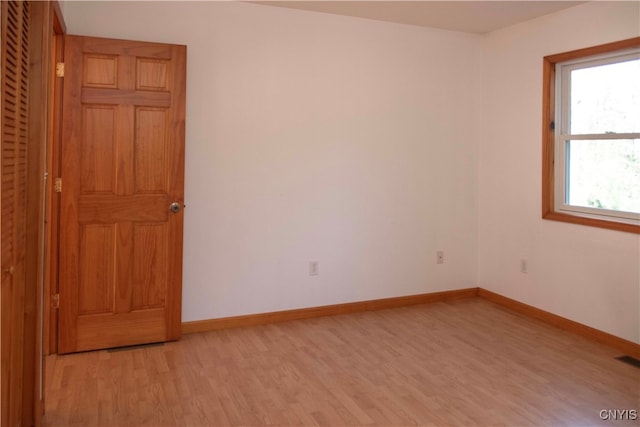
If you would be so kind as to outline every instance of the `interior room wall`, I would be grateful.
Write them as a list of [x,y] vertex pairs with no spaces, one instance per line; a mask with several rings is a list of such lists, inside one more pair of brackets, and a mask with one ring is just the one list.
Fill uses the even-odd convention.
[[[481,36],[237,2],[74,2],[66,2],[64,12],[69,34],[75,34],[187,44],[188,64],[183,320],[189,321],[465,288],[477,285],[477,197]],[[318,261],[319,276],[309,276],[309,261]],[[445,264],[436,265],[436,250],[444,250]]]
[[[593,2],[480,36],[242,3],[212,2],[68,2],[63,9],[70,33],[188,44],[187,158],[184,281],[184,320],[196,320],[462,288],[476,285],[636,342],[640,342],[640,243],[638,235],[542,220],[540,214],[542,56],[639,35],[638,2]],[[319,276],[308,276],[308,262],[319,261]],[[445,265],[435,265],[435,251],[445,250]],[[520,272],[521,260],[527,260],[527,273]]]
[[[542,60],[543,56],[640,36],[640,14],[638,2],[592,2],[491,33],[483,41],[482,137],[479,158],[479,285],[484,288],[637,343],[640,339],[640,240],[638,235],[545,220],[541,219],[541,166]],[[527,273],[521,273],[521,259],[527,260]]]

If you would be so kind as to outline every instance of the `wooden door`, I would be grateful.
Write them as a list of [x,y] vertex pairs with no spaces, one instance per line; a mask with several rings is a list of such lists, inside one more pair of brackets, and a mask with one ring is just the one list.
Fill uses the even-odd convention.
[[[171,340],[180,338],[181,314],[185,88],[186,46],[72,36],[65,36],[61,180],[59,314],[59,352],[63,353]],[[170,210],[171,203],[177,203],[178,212]]]
[[35,336],[25,326],[27,288],[26,273],[28,174],[28,154],[31,147],[29,139],[29,45],[31,4],[27,2],[1,2],[0,13],[2,47],[0,56],[2,65],[0,83],[2,99],[0,120],[2,131],[0,158],[0,241],[0,290],[1,338],[0,346],[1,372],[1,397],[0,426],[10,426],[26,424],[30,419],[23,417],[24,396],[32,394],[32,384],[25,383],[25,377],[33,373],[34,365],[25,362],[25,357],[33,362],[33,354],[28,352],[33,348]]

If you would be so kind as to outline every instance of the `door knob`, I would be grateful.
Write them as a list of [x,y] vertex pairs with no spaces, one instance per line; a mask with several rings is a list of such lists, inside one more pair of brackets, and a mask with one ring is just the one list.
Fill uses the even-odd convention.
[[177,213],[181,210],[181,206],[179,203],[175,202],[171,204],[169,208],[170,208],[171,212],[176,213]]

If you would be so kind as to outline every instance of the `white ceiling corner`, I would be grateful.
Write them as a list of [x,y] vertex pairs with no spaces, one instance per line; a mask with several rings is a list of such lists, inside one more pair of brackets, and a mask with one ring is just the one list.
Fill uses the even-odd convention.
[[259,4],[370,19],[480,34],[489,32],[584,3],[585,1],[463,1],[456,0],[440,1],[365,1],[300,0],[296,1],[251,1]]

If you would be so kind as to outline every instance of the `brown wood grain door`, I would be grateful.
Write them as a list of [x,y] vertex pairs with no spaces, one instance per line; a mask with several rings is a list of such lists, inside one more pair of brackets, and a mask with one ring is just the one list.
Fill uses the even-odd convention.
[[[60,214],[59,349],[62,353],[174,340],[180,338],[181,318],[181,303],[186,57],[186,46],[73,36],[65,36],[65,57],[61,162],[62,185]],[[176,202],[181,210],[173,212],[170,208]]]
[[25,377],[33,372],[34,366],[24,362],[27,356],[33,362],[33,354],[29,354],[33,337],[25,326],[27,304],[26,255],[27,241],[28,155],[32,148],[29,139],[29,47],[31,3],[11,1],[0,3],[1,40],[1,111],[0,190],[0,316],[1,334],[0,350],[1,369],[0,374],[2,378],[0,394],[1,399],[0,422],[2,426],[26,425],[29,419],[23,416],[23,408],[27,403],[24,398],[31,393],[31,384],[25,382]]

